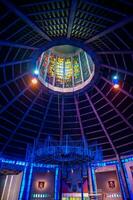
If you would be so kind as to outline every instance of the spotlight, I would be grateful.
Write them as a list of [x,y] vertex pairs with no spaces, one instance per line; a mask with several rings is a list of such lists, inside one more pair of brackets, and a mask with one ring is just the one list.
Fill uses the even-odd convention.
[[37,75],[39,74],[39,72],[36,68],[36,70],[34,70],[34,74]]
[[37,84],[38,80],[35,78],[32,79],[32,84],[35,84],[33,85]]
[[71,173],[74,173],[74,171],[75,170],[71,169]]
[[116,89],[120,88],[119,87],[119,84],[114,84],[113,88],[114,87]]
[[118,76],[116,75],[114,76],[113,77],[112,81],[114,84],[118,84],[119,82]]
[[117,75],[114,75],[112,78],[113,85],[114,89],[118,89],[120,87],[119,83],[119,79]]
[[113,75],[113,80],[118,80],[118,76],[116,74],[114,77]]

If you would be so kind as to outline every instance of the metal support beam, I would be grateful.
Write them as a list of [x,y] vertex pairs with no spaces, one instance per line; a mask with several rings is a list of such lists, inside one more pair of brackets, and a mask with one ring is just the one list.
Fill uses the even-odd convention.
[[71,55],[71,60],[72,72],[72,82],[73,92],[74,90],[74,70],[73,61],[73,57]]
[[44,115],[41,123],[40,128],[38,132],[38,134],[36,138],[36,145],[38,145],[38,144],[42,130],[47,116],[50,105],[53,97],[53,95],[52,93],[49,99],[48,103],[44,112]]
[[9,108],[14,102],[28,90],[30,86],[27,87],[23,90],[11,100],[0,110],[0,114],[1,114]]
[[18,76],[15,78],[6,82],[5,83],[0,85],[0,89],[1,88],[8,85],[9,84],[18,80],[29,74],[29,72],[26,72],[24,73],[19,76]]
[[37,50],[38,48],[25,45],[21,44],[17,44],[17,43],[3,40],[0,40],[0,46],[8,46],[12,47],[21,48],[33,50]]
[[4,67],[9,66],[20,64],[27,63],[32,61],[32,59],[27,59],[25,60],[17,61],[13,61],[8,63],[4,63],[0,64],[0,67]]
[[[118,89],[124,94],[132,99],[133,99],[133,95],[129,94],[130,93],[121,88]],[[102,76],[101,78],[105,81],[111,85],[112,85],[113,88],[113,83],[104,77]]]
[[107,138],[116,156],[116,159],[118,157],[118,153],[109,135],[100,117],[98,114],[98,113],[95,108],[90,98],[87,93],[85,93],[86,97],[88,100],[92,108],[92,109],[96,116],[105,134],[105,135]]
[[91,75],[90,64],[88,60],[88,56],[86,52],[84,52],[86,59],[88,68],[89,74],[90,77]]
[[120,51],[122,50],[118,51],[99,51],[95,53],[99,55],[100,55],[104,54],[102,55],[107,54],[133,54],[133,51],[127,50]]
[[84,80],[82,68],[82,66],[81,62],[82,64],[81,59],[80,52],[78,56],[78,57],[80,69],[82,82],[83,84]]
[[76,96],[74,96],[74,98],[76,109],[77,114],[79,122],[81,133],[83,141],[85,146],[88,145],[86,143],[84,131],[83,126],[81,120],[79,109],[78,102]]
[[62,142],[63,134],[63,129],[64,115],[64,96],[62,96],[62,100],[61,111],[61,120],[59,121],[61,121],[60,134],[60,144]]
[[[61,8],[59,9],[58,7],[58,9],[44,10],[46,11],[42,10],[44,11],[30,12],[32,13],[27,14],[27,16],[31,16],[42,15],[47,14],[45,15],[49,14],[54,13],[64,12],[67,8]],[[36,23],[38,21],[37,19]],[[53,17],[53,19],[54,19],[54,18]],[[39,19],[39,21],[40,21],[40,20]]]
[[[48,68],[50,61],[51,52],[49,52],[47,65],[46,65],[45,69],[44,80],[46,83],[47,71],[48,73]],[[41,67],[41,64],[40,65]]]
[[81,200],[84,200],[84,196],[83,185],[83,164],[81,164]]
[[56,59],[54,67],[54,72],[53,81],[52,85],[55,86],[56,76],[56,71],[57,61],[57,57],[56,55]]
[[77,0],[72,0],[71,3],[71,5],[69,17],[68,28],[67,37],[70,38],[73,25],[75,15],[77,7]]
[[[90,174],[89,172],[90,177],[91,181],[90,179],[92,187],[91,191],[91,195],[92,194],[96,195],[97,193],[97,187],[96,180],[95,167],[94,167],[90,165]],[[97,200],[97,196],[94,196],[94,200]]]
[[34,104],[38,98],[41,92],[41,90],[40,90],[37,95],[36,95],[34,99],[28,108],[19,122],[16,127],[11,134],[7,141],[4,145],[1,151],[3,153],[6,148],[11,141],[15,135],[17,131],[21,126],[23,122],[28,115],[30,111],[34,105]]
[[132,72],[122,69],[115,67],[104,64],[101,64],[101,67],[107,68],[118,72],[123,73],[128,75],[133,76],[133,72]]
[[128,125],[128,128],[129,126],[131,130],[133,130],[133,126],[126,120],[128,119],[125,119],[125,118],[119,111],[112,103],[112,102],[108,100],[108,99],[101,91],[96,85],[95,88],[101,95],[108,103],[113,109],[113,111],[114,109],[117,114],[118,115],[119,115],[124,122]]
[[[93,11],[89,12],[91,11],[84,11],[86,10],[79,8],[81,9],[77,9],[82,13],[83,13],[89,17],[93,17],[98,18],[105,21],[113,23],[115,21],[109,18],[107,18],[103,16],[97,14],[95,13],[94,15]],[[105,27],[105,25],[101,25],[100,23],[100,27],[103,26],[101,27]],[[80,20],[82,20],[82,18],[77,18]],[[84,21],[88,22],[90,21],[86,20]],[[89,1],[89,3],[90,3],[90,2]]]
[[118,23],[110,27],[102,32],[101,32],[93,37],[89,39],[86,41],[85,42],[85,43],[89,43],[94,41],[100,38],[101,37],[102,37],[107,34],[123,26],[128,23],[132,22],[133,18],[133,16],[126,18]]
[[123,166],[120,159],[118,160],[118,164],[116,164],[116,166],[117,174],[119,179],[122,195],[123,199],[125,200],[129,200],[130,198],[130,194],[128,188],[128,186],[125,175],[123,168]]
[[126,16],[126,14],[115,9],[113,9],[104,5],[100,4],[101,3],[97,4],[99,3],[95,3],[92,1],[84,0],[82,1],[88,4],[88,5],[93,6],[97,8],[99,8],[103,10],[110,12],[108,13],[113,13],[117,15]]
[[[57,2],[57,1],[57,0],[45,0],[46,1],[42,0],[44,1],[30,3],[26,2],[27,3],[19,6],[22,7],[27,7],[38,6],[47,4],[53,2],[51,3],[56,2]],[[63,0],[58,0],[59,3],[61,1]]]
[[26,23],[36,32],[42,36],[45,40],[51,41],[51,40],[47,34],[46,34],[35,24],[25,15],[13,4],[9,1],[8,0],[4,1],[6,0],[0,0],[7,8],[13,12],[19,17]]

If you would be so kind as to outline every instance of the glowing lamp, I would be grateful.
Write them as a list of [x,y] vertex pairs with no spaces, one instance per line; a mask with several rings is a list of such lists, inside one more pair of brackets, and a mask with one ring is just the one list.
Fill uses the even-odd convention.
[[118,89],[120,87],[119,83],[119,79],[117,75],[114,75],[112,79],[114,89]]
[[118,78],[118,76],[116,74],[113,78],[113,80],[117,80]]
[[114,87],[116,89],[120,88],[119,87],[119,84],[114,84],[113,88]]
[[39,74],[39,72],[36,68],[36,70],[34,70],[34,74],[37,75]]
[[38,83],[36,82],[38,82],[36,78],[33,78],[32,80],[32,84],[34,84],[34,85]]
[[118,76],[115,75],[113,78],[113,80],[112,80],[114,84],[118,84],[119,82]]

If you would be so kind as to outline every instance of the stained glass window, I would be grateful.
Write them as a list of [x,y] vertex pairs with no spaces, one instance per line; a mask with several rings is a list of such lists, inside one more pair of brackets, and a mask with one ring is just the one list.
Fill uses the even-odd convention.
[[79,56],[74,56],[73,58],[73,62],[74,76],[74,81],[75,85],[76,85],[82,82],[81,73],[79,60]]
[[95,66],[93,61],[91,57],[86,52],[79,48],[73,46],[67,45],[62,45],[64,46],[59,46],[53,47],[42,53],[40,57],[38,59],[37,64],[39,71],[39,75],[38,77],[43,84],[47,87],[55,91],[62,92],[72,92],[81,89],[87,84],[90,82],[94,75]]
[[64,87],[72,87],[72,81],[73,71],[72,67],[71,58],[70,57],[65,59],[64,75],[64,85],[65,83]]

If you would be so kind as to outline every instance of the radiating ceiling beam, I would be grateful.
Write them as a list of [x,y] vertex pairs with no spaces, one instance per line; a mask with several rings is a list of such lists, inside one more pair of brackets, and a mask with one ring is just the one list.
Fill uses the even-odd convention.
[[[128,92],[121,88],[118,89],[124,94],[132,99],[133,99],[133,95],[132,95]],[[111,85],[112,85],[113,88],[113,83],[104,77],[102,76],[101,78],[105,81]]]
[[0,85],[0,89],[1,88],[8,85],[9,84],[18,80],[29,74],[29,72],[26,72],[24,73],[19,76],[18,76],[15,78],[5,82],[5,83]]
[[7,8],[13,12],[19,17],[27,24],[36,32],[42,36],[45,40],[51,41],[50,37],[45,33],[35,24],[24,14],[17,8],[14,4],[7,0],[6,1],[4,0],[0,0]]
[[[94,11],[88,12],[90,11],[86,11],[80,8],[81,9],[77,9],[82,13],[85,13],[89,18],[90,16],[95,17],[101,19],[105,20],[103,21],[111,22],[111,23],[115,21],[109,18],[107,18],[103,16],[99,15],[95,13],[96,14],[92,13]],[[86,20],[89,24],[89,20],[86,19],[85,22]],[[78,18],[79,20],[82,18]]]
[[107,97],[103,94],[99,88],[95,85],[95,88],[101,95],[108,103],[113,109],[122,120],[126,123],[128,127],[130,127],[131,130],[133,130],[133,127],[128,121],[119,111],[112,103],[113,102],[109,101]]
[[42,121],[39,129],[38,134],[36,138],[36,144],[38,144],[42,130],[44,126],[45,121],[48,113],[48,111],[50,107],[51,101],[52,103],[53,94],[51,94],[50,99],[49,97],[48,103],[45,109],[43,119],[42,117]]
[[60,144],[62,142],[63,134],[63,130],[64,116],[64,96],[62,96],[62,100],[61,109],[61,120],[60,120],[61,122],[60,127],[61,125],[60,130]]
[[83,127],[80,114],[78,103],[78,101],[75,95],[74,98],[76,109],[78,119],[80,127],[82,137],[85,147],[87,145],[86,141]]
[[125,70],[115,67],[109,65],[101,64],[101,68],[102,67],[116,71],[122,73],[132,76],[133,76],[133,72],[132,72]]
[[3,154],[5,150],[8,145],[11,141],[15,135],[17,131],[21,126],[24,121],[28,115],[30,111],[34,105],[34,104],[38,98],[41,92],[41,90],[40,90],[33,100],[28,108],[19,122],[16,126],[16,127],[12,132],[6,143],[4,145],[1,151]]
[[[99,27],[104,28],[106,27],[106,26],[102,24],[97,23],[92,21],[87,20],[87,19],[77,17],[75,18],[79,21],[78,22],[82,21],[83,23],[86,22],[85,25],[82,25],[82,23],[78,25],[78,26],[86,28],[88,28],[88,24],[91,25],[93,25],[94,25],[95,29],[92,27],[94,26],[91,26],[90,30],[91,28],[91,30],[99,30],[96,28],[101,28]],[[88,14],[91,16],[92,16],[90,13]],[[96,27],[97,25],[98,27]],[[87,11],[87,13],[88,13],[88,12]],[[97,17],[98,17],[98,16],[97,15]],[[99,31],[97,31],[97,32],[98,32]]]
[[[57,1],[57,0],[45,0],[44,2],[44,0],[42,1],[30,3],[27,3],[23,5],[20,5],[20,7],[29,7],[41,5],[47,4],[53,2],[51,3],[57,2]],[[58,0],[59,3],[61,1],[63,0]]]
[[133,18],[133,16],[129,17],[128,17],[116,24],[110,27],[102,32],[101,32],[98,34],[94,36],[86,41],[85,42],[85,43],[89,43],[94,41],[100,38],[101,37],[102,37],[107,34],[123,26],[128,23],[132,22]]
[[97,119],[99,122],[104,132],[104,133],[108,140],[116,156],[117,157],[118,157],[118,153],[109,135],[100,117],[93,104],[90,98],[87,93],[85,93],[87,100],[88,98],[89,103],[91,106],[91,107],[97,118]]
[[104,55],[109,54],[133,54],[133,51],[127,50],[119,50],[121,51],[117,50],[119,51],[99,51],[95,53],[100,55],[104,54],[102,55],[106,54]]
[[2,108],[0,111],[0,115],[1,114],[9,108],[14,102],[28,90],[30,86],[27,87],[23,90],[11,100],[3,107]]
[[72,30],[74,19],[77,7],[77,0],[72,0],[71,3],[70,11],[69,16],[68,26],[67,37],[70,38]]
[[[52,14],[50,13],[56,13],[63,12],[67,9],[69,8],[62,8],[58,9],[55,9],[42,11],[32,12],[26,15],[29,16],[34,16],[39,15],[50,14],[48,13]],[[55,19],[54,17],[53,20]],[[52,18],[51,17],[51,19],[52,19]],[[42,21],[42,20],[41,19],[41,21]]]
[[12,47],[21,48],[33,50],[37,50],[38,48],[25,45],[21,44],[17,44],[17,43],[3,40],[0,40],[0,46],[7,46]]
[[17,61],[13,61],[8,63],[4,63],[0,64],[0,67],[4,67],[9,66],[20,64],[27,63],[32,61],[32,59],[27,59],[25,60]]
[[85,0],[81,0],[83,1],[89,5],[93,6],[97,8],[99,8],[103,10],[108,11],[110,13],[112,13],[123,16],[126,16],[126,14],[115,9],[113,9],[110,7],[104,6],[106,5],[101,5],[99,2],[99,4],[91,1]]

